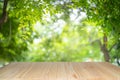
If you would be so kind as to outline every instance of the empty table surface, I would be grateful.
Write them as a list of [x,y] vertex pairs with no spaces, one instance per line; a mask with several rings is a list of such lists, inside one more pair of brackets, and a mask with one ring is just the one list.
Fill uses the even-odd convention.
[[12,63],[2,68],[0,68],[0,80],[120,80],[120,68],[109,63],[103,62],[72,62],[32,62],[34,63],[26,62],[14,62],[16,63]]

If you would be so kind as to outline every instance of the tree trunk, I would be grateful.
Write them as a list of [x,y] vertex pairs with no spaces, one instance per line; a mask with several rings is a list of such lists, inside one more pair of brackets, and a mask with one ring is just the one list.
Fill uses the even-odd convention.
[[104,32],[103,40],[103,44],[100,42],[101,51],[103,52],[105,61],[108,62],[110,61],[109,50],[107,48],[107,37],[105,33]]
[[3,8],[2,13],[2,15],[0,19],[0,28],[1,26],[1,25],[7,21],[7,8],[8,0],[4,0]]
[[102,53],[103,51],[105,61],[108,62],[110,61],[110,58],[108,48],[107,50],[106,46],[102,45],[101,48]]
[[96,42],[98,42],[100,46],[100,48],[104,56],[105,61],[108,62],[110,61],[110,58],[109,53],[113,47],[115,44],[110,48],[110,50],[108,50],[107,45],[107,38],[106,34],[104,34],[103,39],[103,44],[100,40],[100,39],[94,41],[91,43]]

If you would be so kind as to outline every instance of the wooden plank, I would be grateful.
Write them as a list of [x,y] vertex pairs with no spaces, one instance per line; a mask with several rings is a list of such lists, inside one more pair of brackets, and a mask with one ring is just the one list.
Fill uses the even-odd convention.
[[32,62],[34,63],[28,62],[14,62],[16,63],[12,63],[2,68],[0,68],[0,80],[120,80],[120,68],[116,66],[109,63],[103,62],[72,62]]

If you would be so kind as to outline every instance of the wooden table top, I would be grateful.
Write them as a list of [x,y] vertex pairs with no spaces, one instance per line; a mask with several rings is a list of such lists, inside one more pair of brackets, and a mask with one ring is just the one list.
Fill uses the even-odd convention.
[[77,62],[36,62],[32,63],[28,62],[14,62],[16,63],[12,63],[2,68],[0,68],[0,80],[120,80],[120,68],[109,63],[103,62],[81,62],[83,63]]

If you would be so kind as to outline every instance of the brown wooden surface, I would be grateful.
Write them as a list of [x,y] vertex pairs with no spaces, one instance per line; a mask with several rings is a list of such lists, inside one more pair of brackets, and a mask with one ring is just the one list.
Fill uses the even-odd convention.
[[0,68],[0,80],[120,80],[120,68],[109,63],[100,62],[96,63],[98,62],[84,62],[80,63],[72,62],[37,62],[33,63],[27,62],[18,62],[20,63],[15,62],[17,63],[12,63],[2,68]]

